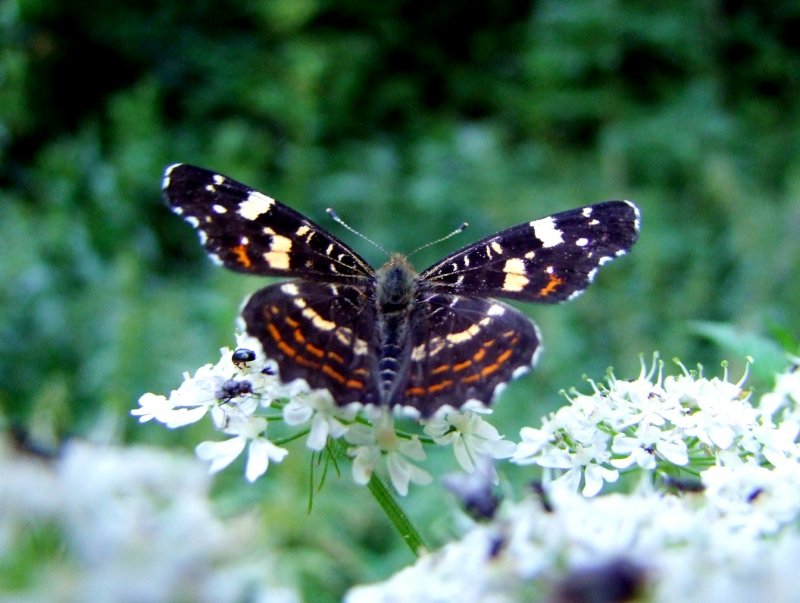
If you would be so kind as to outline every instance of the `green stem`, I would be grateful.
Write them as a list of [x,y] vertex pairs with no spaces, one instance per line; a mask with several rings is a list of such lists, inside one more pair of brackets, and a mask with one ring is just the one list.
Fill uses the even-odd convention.
[[368,483],[368,487],[371,493],[389,519],[416,557],[419,557],[421,553],[428,549],[420,535],[383,481],[373,473]]

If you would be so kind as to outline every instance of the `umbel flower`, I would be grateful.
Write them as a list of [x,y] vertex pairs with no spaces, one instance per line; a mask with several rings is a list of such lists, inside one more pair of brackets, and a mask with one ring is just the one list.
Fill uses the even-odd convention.
[[[202,366],[193,374],[185,374],[183,383],[168,396],[147,393],[140,397],[139,407],[130,412],[142,422],[156,421],[172,429],[199,421],[208,416],[217,430],[226,436],[225,440],[200,442],[196,449],[197,456],[209,463],[212,472],[221,471],[246,451],[245,475],[248,481],[254,481],[263,475],[272,463],[281,463],[290,452],[280,445],[304,436],[307,448],[315,452],[327,451],[331,442],[339,440],[352,460],[352,477],[357,484],[367,484],[377,466],[385,466],[389,480],[399,494],[406,495],[410,484],[429,484],[433,477],[418,465],[427,459],[423,445],[452,446],[457,462],[466,471],[471,472],[482,459],[509,458],[517,448],[482,417],[492,412],[480,405],[467,404],[461,410],[443,409],[428,419],[416,419],[421,429],[417,435],[399,431],[395,425],[395,416],[386,409],[356,404],[337,407],[326,390],[311,390],[302,379],[284,385],[276,375],[276,366],[264,357],[258,340],[243,335],[238,337],[235,352],[223,347],[219,362]],[[273,429],[279,429],[283,435],[276,439],[271,436]]]
[[[660,363],[631,382],[609,377],[606,384],[591,384],[591,394],[570,394],[567,405],[544,419],[538,428],[524,428],[514,461],[543,467],[544,484],[517,502],[505,500],[489,522],[473,523],[459,539],[428,555],[381,583],[351,589],[346,603],[404,601],[425,602],[453,600],[469,602],[568,601],[617,601],[790,602],[800,600],[795,568],[800,554],[800,448],[800,370],[778,374],[775,389],[752,403],[743,379],[731,383],[726,376],[709,379],[680,365],[680,374],[664,377]],[[608,482],[624,473],[631,477],[609,488]]]
[[[800,551],[800,370],[777,375],[775,388],[755,401],[745,386],[747,373],[733,381],[724,367],[721,377],[709,377],[678,362],[670,375],[657,358],[631,381],[609,374],[604,382],[588,381],[588,391],[566,393],[566,404],[534,425],[521,427],[519,442],[511,442],[487,421],[487,409],[469,404],[458,411],[446,410],[418,421],[418,433],[398,429],[397,418],[382,408],[335,405],[327,392],[310,390],[302,381],[282,385],[254,341],[240,336],[237,353],[224,348],[219,363],[202,367],[167,397],[145,394],[133,415],[175,428],[208,416],[223,439],[199,444],[196,452],[217,472],[246,451],[245,475],[251,482],[288,455],[285,443],[301,437],[313,453],[342,449],[352,458],[352,477],[357,484],[371,483],[375,470],[386,474],[397,492],[405,496],[411,484],[424,485],[434,480],[426,465],[426,446],[452,446],[457,464],[472,477],[467,481],[449,479],[449,488],[462,498],[476,520],[467,524],[462,536],[381,583],[351,589],[346,601],[531,601],[576,600],[585,592],[608,594],[608,600],[702,601],[800,601],[794,570]],[[490,486],[500,479],[494,463],[502,459],[530,468],[535,490],[516,501],[509,497],[500,502]],[[245,355],[240,350],[256,351],[247,362],[232,361]]]

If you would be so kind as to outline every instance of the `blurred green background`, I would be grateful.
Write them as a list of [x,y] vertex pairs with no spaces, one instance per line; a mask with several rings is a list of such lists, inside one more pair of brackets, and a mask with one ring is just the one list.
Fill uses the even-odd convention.
[[[167,392],[179,384],[181,372],[217,359],[219,346],[232,345],[234,320],[241,300],[264,283],[216,268],[207,261],[193,231],[164,207],[159,192],[163,167],[178,160],[212,168],[275,196],[328,227],[377,265],[383,254],[330,222],[323,209],[331,206],[353,226],[392,250],[408,251],[469,220],[470,230],[413,257],[418,269],[485,234],[550,213],[607,199],[634,199],[644,214],[641,239],[630,255],[605,268],[585,296],[559,307],[523,307],[542,329],[546,349],[536,372],[509,388],[497,408],[496,422],[511,436],[562,401],[558,393],[614,366],[619,377],[637,375],[640,353],[704,363],[710,375],[726,357],[739,375],[746,353],[755,355],[753,387],[767,388],[782,347],[796,352],[800,321],[800,35],[800,2],[687,1],[656,3],[569,0],[464,2],[265,0],[258,2],[98,2],[0,0],[0,280],[0,411],[5,419],[54,438],[108,431],[119,441],[144,441],[191,449],[204,429],[169,432],[156,426],[138,426],[127,414],[144,391]],[[294,564],[307,592],[325,592],[334,600],[349,583],[382,577],[411,559],[362,489],[332,478],[307,518],[308,460],[299,444],[288,460],[255,486],[245,486],[235,468],[220,476],[219,496],[225,510],[262,505],[266,520],[280,516],[274,537]],[[436,486],[413,492],[404,503],[436,543],[443,490]]]

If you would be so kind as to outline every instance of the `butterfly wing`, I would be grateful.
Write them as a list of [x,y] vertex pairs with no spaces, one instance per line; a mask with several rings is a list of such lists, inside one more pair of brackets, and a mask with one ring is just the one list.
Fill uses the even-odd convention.
[[229,269],[250,274],[297,277],[328,282],[357,282],[374,277],[374,270],[358,254],[321,227],[285,205],[247,186],[220,174],[187,164],[176,164],[166,169],[162,186],[165,199],[170,208],[198,230],[202,244],[211,257]]
[[474,295],[503,297],[528,301],[551,303],[570,299],[581,293],[591,282],[599,266],[625,253],[637,240],[639,228],[639,212],[635,205],[627,201],[609,201],[567,211],[509,228],[459,250],[425,270],[419,277],[439,290],[464,291]]
[[268,286],[251,296],[242,310],[242,317],[248,333],[260,341],[266,355],[276,360],[279,367],[281,380],[286,383],[303,378],[311,387],[328,389],[338,405],[356,402],[377,404],[381,402],[375,380],[377,372],[375,314],[371,288],[297,280]]
[[459,409],[467,400],[477,400],[487,405],[491,404],[499,386],[527,371],[535,361],[539,344],[539,334],[533,322],[516,309],[497,301],[466,296],[435,293],[422,293],[410,318],[410,342],[403,361],[405,379],[399,383],[389,404],[415,407],[427,417],[445,404]]

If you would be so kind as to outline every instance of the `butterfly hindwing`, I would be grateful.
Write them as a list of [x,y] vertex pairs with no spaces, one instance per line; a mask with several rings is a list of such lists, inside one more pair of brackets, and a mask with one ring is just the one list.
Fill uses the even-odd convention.
[[169,206],[196,229],[208,254],[229,269],[241,272],[262,275],[299,277],[328,282],[355,282],[373,277],[374,271],[358,254],[324,229],[282,203],[223,175],[204,169],[184,164],[176,164],[167,169],[163,183],[164,195]]
[[241,312],[247,332],[260,341],[266,355],[278,362],[280,379],[286,383],[302,378],[313,388],[328,389],[339,405],[356,402],[377,404],[381,402],[376,387],[377,362],[375,352],[377,344],[375,327],[376,319],[369,288],[296,280],[265,287],[251,296]]
[[522,374],[533,366],[539,347],[539,334],[533,322],[518,310],[494,300],[444,294],[431,294],[420,300],[411,316],[410,323],[410,340],[407,362],[407,380],[398,391],[393,403],[415,407],[427,416],[445,404],[457,407],[456,401],[477,400],[489,406],[499,386]]
[[605,263],[625,253],[638,238],[639,213],[635,205],[626,201],[610,201],[571,210],[509,228],[459,250],[424,271],[419,278],[436,287],[452,291],[468,291],[474,295],[503,297],[528,301],[551,303],[573,298],[584,290],[591,282],[598,268]]

